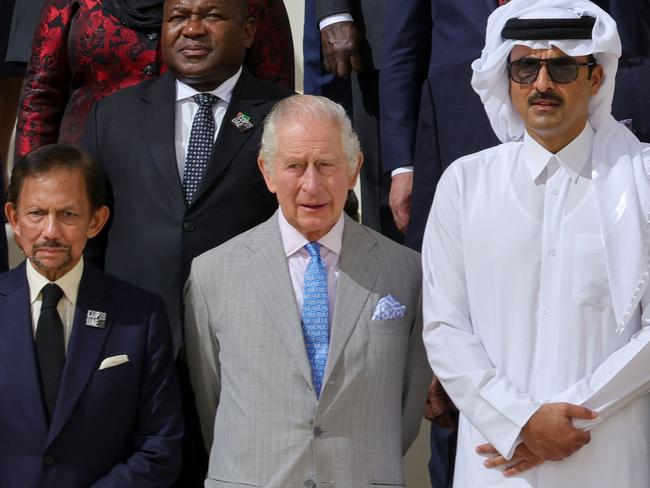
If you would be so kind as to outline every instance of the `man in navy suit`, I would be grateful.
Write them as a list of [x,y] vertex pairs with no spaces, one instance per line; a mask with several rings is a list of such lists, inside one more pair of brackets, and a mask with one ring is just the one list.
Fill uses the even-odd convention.
[[4,488],[169,487],[178,475],[183,430],[178,387],[175,373],[169,327],[160,298],[90,267],[81,256],[87,240],[98,234],[109,216],[104,201],[103,177],[99,166],[71,145],[49,145],[33,151],[18,162],[12,174],[5,211],[26,261],[15,269],[0,275],[0,437],[3,443],[0,459],[0,482]]

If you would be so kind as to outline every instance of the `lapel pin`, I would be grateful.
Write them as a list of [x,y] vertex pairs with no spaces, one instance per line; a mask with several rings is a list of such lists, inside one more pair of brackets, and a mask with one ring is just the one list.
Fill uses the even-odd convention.
[[105,312],[90,310],[87,311],[86,321],[85,325],[91,327],[102,329],[104,329],[106,325],[107,313]]
[[239,112],[236,117],[231,120],[231,123],[242,133],[254,127],[254,125],[251,121],[251,117],[243,112]]

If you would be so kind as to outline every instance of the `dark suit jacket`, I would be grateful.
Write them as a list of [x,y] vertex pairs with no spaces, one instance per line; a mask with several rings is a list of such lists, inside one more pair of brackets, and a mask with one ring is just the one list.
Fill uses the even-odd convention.
[[[384,157],[384,169],[388,171],[414,160],[416,131],[422,86],[426,78],[457,64],[479,58],[485,39],[485,31],[488,17],[498,4],[498,0],[400,0],[386,3],[385,16],[391,21],[384,24],[383,41],[382,68],[380,75],[381,118],[382,122],[381,133],[382,149]],[[451,124],[456,125],[457,119],[452,119]]]
[[44,0],[16,0],[14,6],[8,40],[6,56],[6,61],[22,63],[28,63],[31,53],[32,40]]
[[[183,427],[169,331],[162,304],[159,299],[144,291],[100,272],[86,264],[80,285],[73,327],[69,343],[59,396],[51,424],[48,429],[39,384],[39,376],[34,344],[28,286],[24,263],[15,269],[0,275],[0,405],[0,438],[3,444],[0,459],[0,483],[3,488],[44,488],[131,487],[136,488],[169,486],[176,477],[180,463],[180,449]],[[107,312],[106,328],[84,326],[88,310]],[[127,353],[130,362],[98,371],[103,359]]]
[[637,137],[643,142],[650,143],[650,58],[642,58],[636,57],[630,58],[624,57],[620,60],[616,80],[616,86],[612,108],[613,116],[618,120],[631,120],[631,126]]
[[414,166],[414,185],[412,197],[410,217],[405,244],[420,251],[425,226],[437,184],[445,168],[458,158],[501,143],[492,130],[479,97],[473,90],[470,83],[471,75],[470,61],[449,68],[427,79],[423,87],[418,127]]
[[619,34],[621,38],[624,55],[635,56],[650,57],[650,3],[646,0],[594,0],[594,2],[610,14],[616,21]]
[[[175,80],[170,73],[118,92],[98,102],[92,111],[81,145],[101,163],[112,191],[113,213],[105,249],[104,267],[105,271],[161,295],[169,313],[174,343],[177,350],[182,343],[181,312],[182,290],[192,259],[203,252],[224,242],[270,217],[277,207],[277,200],[267,189],[257,165],[257,156],[264,118],[276,101],[290,94],[288,89],[255,78],[244,70],[234,92],[215,144],[212,156],[193,201],[189,208],[185,205],[176,161],[174,140]],[[241,133],[230,121],[240,112],[249,115],[254,128]]]

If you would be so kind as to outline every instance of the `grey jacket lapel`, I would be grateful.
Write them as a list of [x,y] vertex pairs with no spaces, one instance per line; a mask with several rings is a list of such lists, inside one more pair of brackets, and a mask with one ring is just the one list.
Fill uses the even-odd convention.
[[250,272],[253,279],[252,286],[259,296],[270,320],[278,330],[286,344],[290,355],[307,382],[312,384],[310,367],[305,348],[301,323],[284,251],[278,223],[278,212],[274,216],[258,227],[251,237],[249,246],[254,253],[250,261]]
[[351,333],[357,325],[360,314],[363,309],[374,286],[378,272],[378,261],[375,255],[376,240],[363,227],[346,216],[341,253],[339,264],[340,272],[337,287],[334,315],[331,324],[330,344],[326,369],[322,385],[325,385],[343,351]]

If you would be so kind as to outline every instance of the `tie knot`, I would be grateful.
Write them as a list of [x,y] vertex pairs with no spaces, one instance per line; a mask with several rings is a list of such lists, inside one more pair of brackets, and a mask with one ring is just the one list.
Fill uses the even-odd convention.
[[219,98],[211,93],[200,93],[193,96],[194,101],[202,108],[206,107],[211,108],[218,102]]
[[63,295],[62,289],[57,285],[53,283],[49,283],[43,287],[42,292],[42,304],[41,309],[51,308],[55,308],[58,304]]
[[320,252],[321,244],[317,242],[313,241],[309,242],[304,246],[311,258],[320,258]]

